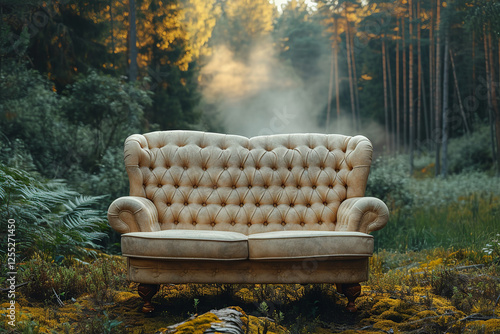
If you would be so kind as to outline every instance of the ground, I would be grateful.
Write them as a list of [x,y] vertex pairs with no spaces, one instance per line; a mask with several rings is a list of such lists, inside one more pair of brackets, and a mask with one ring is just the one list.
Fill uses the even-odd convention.
[[[136,291],[137,284],[124,281],[125,262],[120,258],[103,255],[91,266],[101,275],[108,286],[86,280],[87,292],[74,297],[58,292],[64,305],[58,306],[54,292],[44,295],[39,290],[48,287],[29,284],[19,288],[16,294],[17,326],[14,331],[4,317],[0,332],[35,333],[202,333],[221,321],[214,313],[229,306],[240,313],[242,333],[445,333],[500,333],[500,267],[491,256],[467,250],[449,250],[437,249],[430,251],[401,253],[379,252],[371,260],[371,278],[362,284],[362,294],[356,301],[359,312],[352,314],[343,309],[347,298],[338,294],[333,285],[168,285],[164,285],[153,299],[156,309],[154,313],[145,315],[140,312],[142,302]],[[20,277],[40,277],[39,268],[63,266],[58,264],[34,265],[45,263],[41,259],[25,264],[30,275]],[[4,316],[8,313],[9,301],[3,293],[0,313]],[[113,269],[114,275],[105,273],[106,266]],[[62,280],[61,275],[56,271],[51,274]],[[73,279],[73,286],[78,286],[81,281]],[[92,288],[106,291],[94,292]],[[181,326],[171,327],[183,322]]]

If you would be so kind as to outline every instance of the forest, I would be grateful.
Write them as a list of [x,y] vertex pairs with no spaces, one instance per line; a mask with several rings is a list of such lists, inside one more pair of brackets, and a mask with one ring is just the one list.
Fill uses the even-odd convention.
[[[253,0],[0,0],[0,253],[1,313],[0,333],[203,333],[217,317],[207,311],[231,306],[240,311],[248,333],[396,333],[499,333],[500,325],[500,2],[493,0],[295,0],[283,1]],[[140,302],[135,285],[125,280],[126,264],[120,254],[120,236],[109,227],[105,213],[112,200],[128,194],[129,185],[123,162],[123,142],[129,134],[179,129],[227,133],[249,136],[297,132],[359,134],[369,137],[374,147],[374,159],[366,192],[385,201],[391,214],[387,227],[374,233],[376,253],[371,260],[371,279],[364,283],[357,315],[344,314],[342,297],[326,284],[285,287],[265,285],[180,285],[163,287],[155,300],[161,305],[160,316],[146,318],[137,312]],[[16,235],[15,260],[17,268],[17,327],[8,324],[8,286],[9,236]],[[189,319],[175,331],[167,327]]]

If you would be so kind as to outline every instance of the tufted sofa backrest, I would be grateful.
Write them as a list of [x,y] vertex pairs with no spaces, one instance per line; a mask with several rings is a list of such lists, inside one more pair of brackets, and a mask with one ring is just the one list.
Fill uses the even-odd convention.
[[145,197],[151,200],[158,209],[159,221],[162,229],[208,229],[233,231],[247,234],[284,230],[334,230],[338,208],[341,202],[347,198],[364,196],[372,155],[371,141],[362,136],[351,137],[340,135],[310,134],[297,134],[262,136],[250,138],[240,136],[192,131],[162,131],[128,137],[125,143],[125,163],[130,183],[130,195]]

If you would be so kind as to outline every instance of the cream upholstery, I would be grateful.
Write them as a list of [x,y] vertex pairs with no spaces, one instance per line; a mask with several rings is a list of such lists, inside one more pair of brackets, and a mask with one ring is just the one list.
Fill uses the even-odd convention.
[[[388,207],[378,199],[364,197],[372,155],[372,146],[368,139],[362,136],[327,135],[323,134],[297,134],[248,137],[191,131],[165,131],[131,136],[125,141],[125,163],[130,183],[130,195],[113,201],[108,211],[109,225],[122,234],[122,253],[129,258],[129,280],[145,283],[214,282],[234,282],[345,283],[366,280],[368,272],[368,259],[373,253],[373,237],[366,234],[384,227],[388,219]],[[314,270],[305,270],[307,274],[282,277],[286,267],[301,266],[308,261],[314,261]]]
[[216,231],[176,230],[165,230],[163,231],[141,233],[143,232],[124,234],[122,238],[122,255],[129,257],[138,257],[147,258],[193,260],[243,260],[248,259],[248,236],[236,232]]
[[248,239],[249,251],[249,260],[289,260],[312,259],[357,258],[371,256],[373,252],[373,237],[367,234],[356,232],[314,231],[283,231],[275,232],[261,233],[250,235]]

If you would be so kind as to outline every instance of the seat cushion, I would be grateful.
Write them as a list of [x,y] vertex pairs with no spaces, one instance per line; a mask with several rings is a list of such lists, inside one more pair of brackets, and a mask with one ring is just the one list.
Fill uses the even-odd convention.
[[248,244],[246,235],[234,232],[205,230],[165,230],[153,232],[135,232],[123,234],[121,243],[123,256],[131,257],[166,259],[213,260],[239,260],[248,259]]
[[308,259],[314,258],[323,259],[358,258],[372,256],[374,244],[372,235],[358,232],[316,231],[281,231],[275,232],[260,233],[249,235],[248,239],[249,247],[249,256],[250,260],[275,260]]

